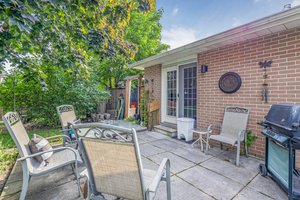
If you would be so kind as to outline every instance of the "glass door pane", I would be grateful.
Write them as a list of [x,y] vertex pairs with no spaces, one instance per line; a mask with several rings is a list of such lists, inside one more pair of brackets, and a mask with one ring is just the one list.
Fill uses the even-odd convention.
[[175,70],[173,71],[171,71],[167,72],[167,115],[172,116],[176,116],[176,109],[177,91],[177,71]]
[[190,67],[188,68],[184,68],[183,71],[183,83],[184,81],[183,90],[183,95],[184,105],[183,107],[184,111],[183,113],[184,117],[192,118],[196,119],[196,112],[197,100],[196,102],[197,96],[197,67]]

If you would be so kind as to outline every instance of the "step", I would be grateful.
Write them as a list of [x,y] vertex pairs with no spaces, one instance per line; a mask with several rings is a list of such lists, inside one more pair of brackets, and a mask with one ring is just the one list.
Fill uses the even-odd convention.
[[175,128],[168,127],[164,125],[161,124],[159,125],[154,126],[154,131],[167,135],[171,137],[173,137],[177,136],[177,129],[173,129]]

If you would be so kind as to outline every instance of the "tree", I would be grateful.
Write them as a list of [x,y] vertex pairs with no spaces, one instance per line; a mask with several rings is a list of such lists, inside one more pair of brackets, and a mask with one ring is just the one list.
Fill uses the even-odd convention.
[[153,0],[78,0],[50,0],[46,1],[30,0],[25,1],[15,0],[0,0],[0,60],[1,68],[6,61],[11,62],[15,73],[8,75],[0,89],[0,105],[7,110],[12,110],[13,103],[12,90],[15,94],[17,99],[17,110],[26,112],[28,119],[32,121],[41,120],[46,123],[54,123],[57,118],[54,113],[56,105],[64,103],[73,103],[79,113],[83,113],[98,101],[103,93],[103,88],[93,72],[92,63],[101,63],[107,60],[111,60],[118,55],[128,59],[132,59],[136,50],[136,45],[125,39],[125,30],[130,21],[130,14],[132,10],[137,9],[147,12],[153,8]]
[[130,14],[130,20],[128,25],[125,31],[125,39],[133,44],[137,47],[135,53],[134,57],[127,57],[119,51],[117,51],[115,56],[106,59],[103,62],[95,64],[95,72],[100,79],[102,83],[111,88],[113,87],[117,87],[118,82],[123,80],[127,76],[135,74],[139,72],[137,70],[129,69],[127,68],[128,64],[157,54],[167,50],[170,46],[161,43],[161,28],[160,21],[163,11],[155,9],[155,3],[153,7],[149,12],[142,12],[137,8],[132,10]]

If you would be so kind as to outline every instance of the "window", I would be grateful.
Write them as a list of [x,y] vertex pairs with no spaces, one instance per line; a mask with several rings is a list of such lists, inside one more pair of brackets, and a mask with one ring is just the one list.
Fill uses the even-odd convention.
[[173,71],[171,71],[167,72],[167,115],[172,116],[176,116],[176,110],[177,92],[177,71],[175,70]]

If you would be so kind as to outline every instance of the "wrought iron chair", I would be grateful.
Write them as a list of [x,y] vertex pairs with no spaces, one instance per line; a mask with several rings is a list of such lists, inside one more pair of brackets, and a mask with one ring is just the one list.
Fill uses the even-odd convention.
[[240,146],[241,142],[245,141],[245,146],[244,144],[246,156],[248,155],[248,151],[246,143],[247,139],[247,135],[246,127],[247,129],[248,118],[250,110],[247,108],[232,106],[228,106],[230,107],[225,107],[223,122],[220,130],[221,130],[219,135],[210,135],[209,139],[215,140],[220,142],[223,143],[229,144],[237,147],[236,164],[236,166],[239,166],[240,150]]
[[[22,189],[19,200],[24,200],[27,192],[30,179],[33,176],[39,176],[53,171],[64,166],[71,165],[74,173],[76,177],[78,186],[78,191],[80,192],[79,180],[78,173],[78,163],[83,163],[77,150],[69,147],[60,147],[50,150],[33,154],[31,154],[30,150],[28,145],[30,140],[26,131],[20,119],[18,114],[14,112],[8,112],[2,117],[3,121],[15,143],[19,152],[20,158],[16,160],[22,162],[23,178]],[[53,152],[49,164],[45,166],[33,158],[48,152]],[[53,136],[45,139],[51,139],[57,137],[67,137],[65,136],[59,135],[57,136]]]
[[[79,137],[79,146],[81,150],[84,161],[87,167],[87,171],[89,182],[89,199],[98,196],[102,196],[99,194],[107,194],[122,198],[134,200],[149,200],[154,198],[159,185],[160,181],[166,181],[167,189],[167,199],[171,200],[170,171],[170,161],[166,157],[162,162],[157,171],[147,170],[143,169],[141,159],[136,132],[134,129],[129,129],[101,123],[91,123],[87,124],[75,124],[70,127],[77,131],[83,128],[88,128],[88,132],[92,132],[95,138],[87,137]],[[119,134],[120,133],[126,133],[127,136]]]

